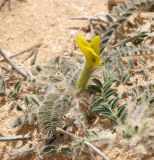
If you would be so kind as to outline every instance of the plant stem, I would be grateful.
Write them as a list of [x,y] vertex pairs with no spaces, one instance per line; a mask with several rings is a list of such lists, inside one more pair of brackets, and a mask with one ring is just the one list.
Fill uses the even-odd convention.
[[77,88],[83,90],[85,90],[89,79],[91,76],[94,70],[90,68],[87,68],[85,64],[83,71],[81,73],[79,78],[77,82]]

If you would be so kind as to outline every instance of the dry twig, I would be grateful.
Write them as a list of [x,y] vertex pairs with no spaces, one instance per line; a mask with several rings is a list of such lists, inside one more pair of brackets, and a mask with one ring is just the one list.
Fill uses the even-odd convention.
[[[42,42],[39,42],[25,49],[14,55],[12,55],[8,58],[13,58],[23,54],[26,52],[28,52],[36,48],[39,48],[41,46]],[[0,62],[4,61],[6,59],[0,59]]]
[[62,129],[57,127],[56,130],[64,134],[68,135],[74,139],[77,140],[79,139],[83,141],[83,143],[89,147],[89,148],[93,149],[96,153],[102,157],[102,160],[108,160],[110,159],[106,157],[106,155],[97,148],[94,146],[89,142],[85,140],[80,137],[77,136]]
[[21,62],[23,63],[32,57],[32,56],[37,54],[38,53],[38,49],[36,49],[32,50],[32,52]]
[[93,38],[95,35],[94,27],[91,20],[89,20],[90,30]]
[[13,141],[20,141],[27,140],[32,138],[33,137],[28,135],[22,136],[23,135],[20,135],[16,136],[11,136],[5,137],[7,136],[1,137],[0,138],[0,142],[4,142]]
[[42,44],[42,42],[39,42],[31,46],[26,49],[25,49],[22,51],[21,51],[12,57],[15,57],[22,54],[26,52],[28,52],[36,48],[39,48]]
[[18,70],[18,74],[19,73],[26,78],[30,77],[28,78],[33,79],[33,77],[29,71],[28,71],[22,66],[14,62],[10,59],[9,54],[5,52],[1,49],[0,48],[0,53],[6,61],[8,63],[12,66],[12,68],[16,70],[17,72]]
[[106,20],[99,17],[100,16],[96,16],[94,17],[71,17],[68,19],[73,20],[81,20],[85,21],[89,20],[97,22],[101,22],[106,23]]

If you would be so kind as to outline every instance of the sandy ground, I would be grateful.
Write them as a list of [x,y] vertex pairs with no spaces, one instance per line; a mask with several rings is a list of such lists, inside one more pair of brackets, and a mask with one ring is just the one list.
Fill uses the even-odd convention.
[[101,0],[41,0],[28,0],[21,2],[16,0],[12,0],[12,5],[11,7],[12,9],[9,13],[6,5],[2,10],[0,14],[0,23],[1,21],[0,30],[0,37],[1,35],[0,43],[0,47],[13,54],[17,53],[22,50],[36,43],[41,40],[43,40],[43,43],[39,51],[39,62],[44,63],[49,57],[58,52],[70,51],[72,47],[72,39],[75,35],[77,31],[68,28],[75,27],[80,27],[83,23],[83,21],[73,21],[68,18],[71,17],[86,17],[104,12],[107,10],[105,6],[106,0],[104,2]]
[[[16,54],[22,50],[27,48],[42,40],[42,44],[39,50],[38,63],[41,64],[45,64],[50,58],[58,53],[62,54],[66,51],[71,52],[73,45],[73,41],[77,31],[69,28],[74,27],[79,27],[83,25],[83,21],[73,21],[68,18],[71,17],[87,17],[92,15],[96,15],[108,11],[106,6],[107,0],[19,0],[12,0],[11,7],[11,11],[8,11],[7,6],[4,6],[0,12],[0,48],[1,48],[7,51],[12,55]],[[0,107],[0,134],[5,136],[10,135],[14,135],[24,133],[27,128],[17,131],[19,129],[12,129],[12,124],[15,119],[19,114],[15,110],[11,110],[11,104],[6,103],[6,104]],[[20,142],[16,143],[0,143],[0,160],[9,160],[10,158],[8,155],[11,149],[14,149],[34,144],[34,145],[38,145],[40,136],[36,128],[33,133],[34,139],[26,144]],[[113,160],[141,160],[135,156],[131,153],[122,153],[121,149],[113,148],[106,148],[105,153]],[[25,54],[17,57],[17,61],[21,61],[26,58],[29,53],[25,53]],[[28,158],[30,160],[38,160],[41,158],[36,155]],[[27,61],[23,64],[28,67],[29,61]],[[146,160],[153,160],[149,156]],[[63,158],[58,158],[54,160],[60,160]],[[47,159],[52,160],[51,157]]]

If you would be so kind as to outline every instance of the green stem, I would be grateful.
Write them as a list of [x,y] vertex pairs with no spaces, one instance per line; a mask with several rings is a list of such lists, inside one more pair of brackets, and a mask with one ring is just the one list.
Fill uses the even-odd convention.
[[85,64],[83,71],[81,73],[79,78],[77,82],[77,88],[83,90],[85,90],[89,79],[91,76],[94,70],[95,69],[87,68]]

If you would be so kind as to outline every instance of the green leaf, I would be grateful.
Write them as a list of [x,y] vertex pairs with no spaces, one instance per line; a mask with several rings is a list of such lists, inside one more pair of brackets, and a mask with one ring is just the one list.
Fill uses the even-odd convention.
[[139,62],[143,67],[147,66],[147,62],[143,59],[140,59]]
[[[117,23],[122,24],[126,19],[126,17],[122,17],[118,19],[117,22]],[[133,15],[130,13],[131,14],[127,13],[128,14],[124,14],[128,16]]]
[[128,113],[124,113],[121,118],[120,117],[121,122],[124,122],[127,117]]
[[109,75],[106,69],[105,71],[104,69],[103,74],[104,82],[107,82],[109,79]]
[[134,69],[135,67],[135,63],[134,65],[133,59],[129,59],[128,64],[128,65],[130,69]]
[[98,96],[96,97],[92,100],[91,104],[93,107],[97,106],[104,101],[104,98]]
[[21,80],[17,80],[14,86],[14,89],[18,92],[21,86]]
[[109,90],[112,85],[111,81],[109,81],[103,84],[103,92],[105,92]]
[[122,61],[120,60],[118,60],[117,64],[118,62],[118,69],[120,73],[123,73],[124,69],[124,66]]
[[114,110],[118,103],[119,99],[119,97],[118,97],[114,99],[113,100],[111,103],[111,109]]
[[101,113],[98,112],[100,116],[102,116],[111,117],[112,113],[104,111],[100,112]]
[[118,109],[117,117],[120,118],[124,112],[126,108],[127,104],[123,104],[125,105],[121,105]]
[[5,84],[4,79],[1,75],[0,77],[0,96],[5,96]]
[[154,96],[152,97],[151,98],[149,102],[150,104],[154,103]]
[[113,121],[117,123],[117,117],[113,115],[112,114],[109,118]]
[[109,23],[113,23],[114,22],[112,17],[110,15],[106,15],[106,17],[109,22]]
[[99,25],[101,30],[103,31],[101,32],[105,32],[107,30],[105,26],[102,24]]
[[28,106],[30,102],[30,98],[28,94],[24,97],[24,99],[25,105]]
[[32,102],[38,106],[40,106],[39,100],[35,97],[31,96],[31,98]]
[[36,66],[36,71],[41,72],[42,70],[41,66]]
[[132,43],[136,46],[142,43],[144,39],[140,38],[138,39],[133,41]]
[[97,85],[97,86],[101,88],[103,86],[101,81],[98,79],[95,78],[91,80]]
[[10,97],[16,97],[20,90],[22,82],[21,84],[21,80],[17,80],[14,86],[14,90],[10,92],[9,96],[10,94]]
[[117,89],[111,89],[109,90],[104,94],[105,98],[109,98],[110,97],[116,93],[117,93]]
[[98,32],[99,31],[94,30],[95,37],[96,36],[101,34]]
[[87,90],[92,93],[102,93],[102,92],[101,88],[95,85],[88,85]]
[[104,114],[111,115],[112,113],[111,109],[110,111],[109,105],[102,103],[98,106],[93,108],[92,111],[95,112],[99,113],[100,114]]
[[124,132],[123,135],[124,138],[129,139],[133,136],[132,135],[131,133]]
[[17,111],[23,111],[23,110],[17,103],[16,106]]
[[122,82],[124,85],[127,84],[130,78],[131,77],[127,74],[124,74],[123,78],[122,76]]
[[[105,34],[103,35],[106,36],[106,41],[104,41],[106,45],[106,43],[107,43],[109,39],[108,38],[113,34],[114,30],[113,28],[109,28],[111,29],[107,30]],[[104,38],[104,40],[105,40],[105,39]],[[107,41],[107,39],[108,39],[108,40]]]
[[43,153],[46,154],[53,152],[55,152],[53,153],[57,152],[56,147],[53,145],[48,145],[43,148]]
[[116,71],[116,73],[114,73],[113,78],[114,82],[118,82],[120,78],[119,79],[119,75]]
[[21,125],[22,123],[22,122],[21,118],[17,118],[14,123],[12,127],[15,128]]
[[138,90],[136,88],[132,88],[132,93],[134,97],[137,97],[138,95]]
[[154,107],[154,96],[150,98],[149,103],[149,107]]
[[65,155],[71,155],[72,153],[72,151],[69,146],[64,146],[60,148],[59,151],[60,152]]

